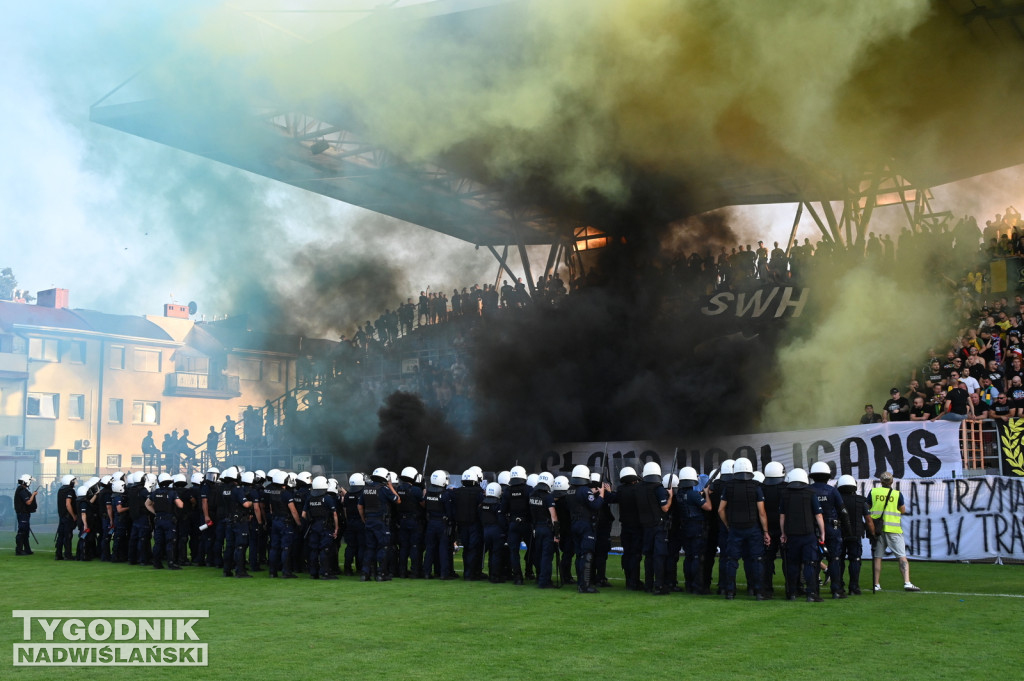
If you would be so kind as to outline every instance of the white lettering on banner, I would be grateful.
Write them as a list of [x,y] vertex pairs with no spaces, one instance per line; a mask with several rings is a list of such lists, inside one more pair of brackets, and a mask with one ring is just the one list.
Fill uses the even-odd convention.
[[[773,317],[780,318],[789,310],[792,317],[800,316],[807,301],[809,288],[777,287],[758,289],[751,292],[720,292],[710,297],[708,304],[701,308],[701,313],[707,316],[715,316],[725,313],[729,308],[731,303],[735,302],[734,313],[736,317],[760,318],[766,313],[778,296],[778,302]],[[793,294],[799,290],[798,296]]]
[[797,467],[807,469],[815,462],[822,461],[829,465],[835,476],[848,474],[858,479],[869,479],[889,470],[897,479],[940,478],[958,476],[962,468],[958,422],[936,422],[875,424],[775,433],[696,438],[692,441],[651,440],[602,443],[562,443],[543,455],[538,463],[542,470],[568,472],[577,464],[585,464],[595,470],[607,469],[615,478],[623,466],[641,467],[648,461],[659,462],[666,470],[676,456],[676,468],[692,466],[700,473],[708,473],[720,467],[723,461],[742,457],[751,460],[754,470],[762,470],[767,463],[777,461],[790,470]]

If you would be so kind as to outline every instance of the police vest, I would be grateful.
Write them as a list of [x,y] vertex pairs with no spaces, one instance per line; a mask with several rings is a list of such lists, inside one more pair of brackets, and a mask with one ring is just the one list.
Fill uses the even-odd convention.
[[217,484],[210,481],[202,481],[200,488],[200,495],[205,494],[207,501],[207,507],[211,517],[221,517],[217,515]]
[[480,501],[479,487],[473,486],[465,486],[455,490],[455,510],[456,522],[462,525],[469,525],[477,522],[477,512]]
[[400,500],[398,507],[400,517],[405,518],[415,518],[419,516],[422,509],[419,504],[420,498],[416,489],[411,483],[403,483],[395,490]]
[[887,533],[902,534],[901,514],[899,510],[899,501],[900,493],[896,489],[881,487],[871,489],[871,515],[874,520],[876,533],[883,531]]
[[631,484],[625,484],[619,487],[618,492],[619,518],[622,525],[629,527],[636,527],[640,526],[640,519],[636,504],[636,497],[639,490],[639,485],[635,483]]
[[375,517],[383,516],[386,510],[384,502],[379,493],[380,489],[378,485],[374,484],[370,484],[364,488],[360,498],[363,509],[364,515],[368,517],[372,516]]
[[362,522],[358,512],[359,498],[359,493],[350,491],[350,492],[344,499],[342,503],[348,522],[353,523],[360,523]]
[[309,517],[314,521],[320,521],[333,526],[331,510],[326,501],[326,496],[324,490],[316,490],[311,494],[306,503],[306,510]]
[[485,526],[501,525],[501,500],[493,497],[488,497],[481,503],[480,513],[481,523]]
[[523,483],[518,485],[510,485],[507,491],[508,497],[508,512],[511,519],[515,521],[523,521],[528,519],[529,515],[529,495],[530,489]]
[[561,530],[562,534],[567,535],[571,532],[571,515],[569,507],[569,496],[565,495],[560,497],[555,498],[554,502],[557,517],[561,526]]
[[585,522],[593,525],[593,514],[589,506],[586,495],[589,495],[589,487],[584,485],[577,485],[567,498],[572,523]]
[[264,495],[268,505],[271,517],[276,518],[284,518],[291,515],[286,508],[283,499],[283,488],[278,486],[272,486],[264,491]]
[[186,516],[191,511],[191,499],[194,497],[192,491],[186,487],[176,486],[173,488],[179,499],[182,501],[183,506],[180,510],[176,505],[173,512],[180,517]]
[[446,513],[446,509],[443,500],[443,489],[439,488],[428,488],[424,499],[427,514],[432,519],[441,519],[445,517]]
[[223,483],[218,485],[215,494],[217,498],[217,517],[221,519],[227,518],[233,511],[232,491],[235,486]]
[[816,526],[812,505],[812,499],[816,493],[809,487],[804,486],[797,488],[787,487],[781,494],[782,512],[786,517],[786,526],[782,529],[787,535],[796,536],[815,534]]
[[739,529],[747,529],[753,527],[758,523],[757,492],[756,484],[751,480],[732,480],[727,488],[728,503],[726,509],[726,515],[730,528]]
[[863,536],[865,528],[865,524],[863,519],[867,508],[867,500],[862,496],[854,492],[841,494],[849,515],[850,527],[850,538],[859,538]]
[[27,488],[23,486],[16,490],[14,500],[14,509],[16,514],[22,514],[35,512],[36,508],[36,502],[34,501],[30,504],[26,501],[31,498],[31,494]]
[[549,525],[551,520],[549,510],[545,505],[545,498],[548,493],[536,491],[529,497],[529,504],[531,519],[534,526]]
[[778,535],[781,533],[779,512],[779,506],[783,485],[764,485],[762,489],[769,533],[773,535]]
[[833,496],[831,490],[835,489],[824,483],[814,483],[810,486],[816,493],[822,511],[823,519],[827,521],[838,519],[838,510]]
[[59,489],[57,497],[58,511],[59,518],[65,518],[70,517],[66,502],[69,498],[74,502],[74,492],[71,486],[64,486]]
[[641,526],[647,528],[656,526],[662,520],[664,513],[661,508],[662,505],[658,498],[657,490],[661,487],[660,483],[645,481],[639,485],[635,499],[635,506],[639,520]]
[[175,506],[174,502],[171,498],[172,490],[166,487],[161,487],[154,491],[150,497],[153,503],[154,509],[156,514],[168,514],[172,513]]
[[128,502],[129,512],[130,516],[133,521],[144,516],[145,512],[145,505],[146,493],[143,484],[137,484],[127,490],[126,495]]
[[693,488],[683,491],[682,498],[683,502],[681,505],[683,518],[689,523],[694,523],[698,521],[703,521],[704,515],[702,507],[704,502],[703,495],[698,494],[699,501],[695,501],[690,493]]
[[224,506],[228,509],[227,514],[233,522],[247,520],[250,512],[244,505],[245,500],[244,493],[241,500],[236,499],[235,490],[242,490],[234,485],[225,485],[222,491],[221,500]]

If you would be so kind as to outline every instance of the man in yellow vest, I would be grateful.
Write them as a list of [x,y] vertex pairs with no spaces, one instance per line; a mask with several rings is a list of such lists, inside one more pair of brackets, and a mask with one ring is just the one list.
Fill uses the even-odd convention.
[[903,496],[899,491],[893,489],[893,475],[884,471],[879,477],[881,487],[873,488],[870,496],[871,508],[870,512],[875,528],[875,538],[873,550],[873,562],[874,592],[881,591],[880,581],[881,565],[886,549],[890,549],[899,562],[899,567],[904,579],[904,590],[910,592],[921,591],[918,587],[911,583],[901,522],[902,515],[906,513]]

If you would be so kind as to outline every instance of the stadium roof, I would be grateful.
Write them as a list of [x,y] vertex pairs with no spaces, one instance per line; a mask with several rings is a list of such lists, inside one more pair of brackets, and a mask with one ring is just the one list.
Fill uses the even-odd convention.
[[[210,73],[211,82],[244,84],[229,97],[208,101],[173,88],[153,70],[140,73],[96,103],[90,112],[92,121],[471,242],[489,246],[555,243],[592,220],[583,207],[510,188],[487,176],[477,150],[461,148],[426,162],[407,162],[399,149],[385,149],[369,137],[349,102],[331,89],[301,100],[282,100],[276,90],[246,70],[246,64],[226,60]],[[849,197],[850,178],[790,156],[770,165],[746,163],[734,156],[704,160],[674,174],[667,196],[677,187],[680,197],[674,218],[723,206],[841,199]],[[921,188],[933,186],[1024,162],[1024,115],[1024,87],[1007,93],[1007,126],[993,139],[993,131],[965,129],[945,161],[915,156],[912,140],[887,138],[902,175]],[[476,40],[484,44],[518,28],[524,0],[443,0],[386,10],[427,26],[436,40]],[[963,40],[982,45],[1003,60],[1020,63],[1024,4],[1019,0],[935,0],[932,11],[948,24],[962,27]],[[334,33],[327,14],[310,14],[301,28],[295,15],[244,13],[297,43],[289,56],[291,69],[330,69],[330,64],[314,63],[321,42],[344,40],[355,31],[380,31],[374,47],[386,56],[390,22],[374,22],[382,14],[370,12]],[[970,151],[983,145],[990,151],[979,157]],[[282,26],[280,16],[292,23]],[[335,25],[352,22],[351,16]]]

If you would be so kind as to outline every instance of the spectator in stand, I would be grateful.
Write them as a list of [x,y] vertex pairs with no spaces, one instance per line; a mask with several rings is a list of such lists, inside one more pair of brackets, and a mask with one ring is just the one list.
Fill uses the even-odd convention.
[[1010,366],[1006,369],[1004,380],[1012,384],[1013,378],[1020,378],[1024,381],[1024,361],[1019,357],[1015,356],[1010,362]]
[[860,424],[868,424],[881,423],[883,420],[881,415],[875,413],[872,404],[866,404],[864,408],[864,413],[860,419]]
[[913,402],[909,414],[909,421],[925,421],[932,420],[934,416],[934,413],[930,413],[925,406],[925,402],[923,397],[918,395],[913,398]]
[[909,420],[910,405],[908,400],[901,395],[898,387],[893,387],[890,392],[890,397],[885,404],[883,409],[882,418],[882,422],[900,422]]
[[944,413],[938,418],[941,420],[958,421],[962,421],[973,415],[973,411],[966,388],[962,382],[956,380],[955,384],[951,382],[951,387],[947,393],[944,405]]
[[980,384],[979,396],[982,403],[988,407],[994,404],[1000,392],[1000,390],[992,386],[990,378],[987,375],[982,377]]
[[923,401],[927,398],[927,394],[921,390],[919,382],[917,379],[912,379],[909,383],[908,391],[905,395],[908,401],[912,404],[915,397],[921,397]]
[[986,414],[987,418],[1002,422],[1003,424],[1008,423],[1014,408],[1009,402],[1005,393],[1000,393],[994,403],[988,409]]
[[994,360],[990,360],[988,363],[988,371],[986,376],[990,381],[993,387],[1001,391],[1005,389],[1004,373],[998,363]]
[[944,377],[939,360],[936,359],[931,362],[925,378],[925,384],[928,389],[933,389],[934,386],[941,385]]
[[1010,381],[1010,386],[1007,391],[1008,401],[1013,410],[1010,417],[1021,417],[1024,413],[1024,383],[1020,376],[1014,376]]
[[962,383],[964,383],[969,394],[977,393],[980,389],[980,385],[978,380],[972,376],[971,371],[966,367],[961,373],[960,379]]
[[985,403],[981,402],[979,392],[969,394],[969,414],[967,420],[976,421],[980,421],[986,418],[988,407]]
[[219,444],[220,436],[215,426],[211,425],[209,432],[206,437],[206,454],[209,458],[210,465],[216,464],[217,460],[216,454]]

